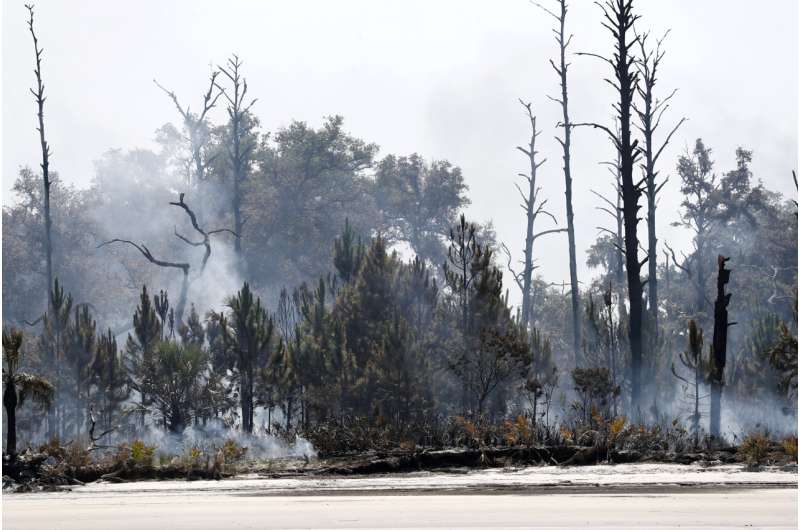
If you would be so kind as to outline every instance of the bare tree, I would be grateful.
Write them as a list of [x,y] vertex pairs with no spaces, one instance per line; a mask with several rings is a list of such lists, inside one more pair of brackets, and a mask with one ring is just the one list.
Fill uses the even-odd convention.
[[96,248],[100,248],[115,243],[123,243],[134,247],[149,261],[155,265],[166,268],[173,268],[181,270],[183,274],[183,278],[178,303],[176,309],[176,319],[179,324],[182,323],[182,317],[186,302],[189,283],[189,278],[190,264],[187,262],[173,262],[164,260],[154,257],[146,245],[123,239],[116,238],[102,243]]
[[206,249],[201,263],[200,274],[204,272],[206,265],[211,254],[210,236],[217,234],[227,232],[237,237],[237,233],[227,228],[223,228],[207,231],[200,227],[194,212],[184,201],[184,193],[179,193],[179,201],[175,202],[170,202],[170,205],[178,206],[184,210],[189,217],[193,228],[203,237],[202,241],[196,242],[189,239],[178,232],[176,227],[174,231],[175,236],[191,246],[198,247],[202,246]]
[[641,56],[636,62],[641,82],[636,89],[641,100],[640,105],[633,105],[640,122],[639,128],[644,140],[644,162],[641,166],[645,180],[647,201],[648,254],[648,307],[653,333],[658,334],[658,299],[656,218],[657,196],[668,180],[657,183],[656,163],[674,134],[687,118],[682,118],[673,128],[659,147],[654,146],[654,136],[660,124],[662,116],[669,106],[669,102],[678,89],[674,90],[665,98],[660,100],[655,97],[655,89],[659,67],[665,53],[662,49],[662,44],[668,33],[656,42],[655,50],[648,48],[647,41],[650,33],[641,34],[638,38]]
[[[168,261],[154,257],[152,253],[146,245],[123,239],[116,238],[99,244],[97,249],[113,243],[123,243],[133,246],[149,261],[155,265],[166,268],[174,268],[182,270],[183,276],[178,302],[175,311],[175,320],[179,326],[183,323],[183,314],[186,306],[188,289],[190,281],[189,277],[191,266],[189,262]],[[202,241],[193,241],[179,233],[175,227],[174,232],[175,236],[190,246],[197,247],[203,246],[205,250],[202,260],[199,274],[202,275],[212,252],[210,240],[210,236],[220,233],[227,232],[237,236],[232,230],[225,228],[206,231],[200,226],[195,213],[184,201],[185,193],[179,193],[179,201],[168,203],[184,210],[189,218],[193,227],[202,237]]]
[[46,98],[44,91],[44,84],[42,78],[41,61],[44,50],[39,48],[38,40],[34,28],[34,5],[26,4],[29,14],[28,26],[33,40],[35,55],[35,65],[36,89],[29,89],[36,101],[38,109],[38,128],[42,157],[41,165],[43,181],[43,211],[45,223],[45,247],[48,311],[52,304],[53,270],[52,255],[53,251],[52,238],[52,225],[50,201],[50,191],[51,183],[49,171],[50,157],[52,153],[45,136],[44,111],[44,105]]
[[603,130],[608,134],[619,156],[619,163],[625,236],[625,256],[630,314],[629,319],[629,337],[631,352],[631,403],[633,415],[640,415],[641,397],[643,285],[640,276],[640,269],[647,259],[640,261],[638,257],[639,241],[637,232],[639,200],[643,192],[643,181],[634,182],[633,167],[640,154],[637,141],[631,138],[631,115],[633,107],[633,99],[638,83],[638,75],[631,49],[637,38],[630,38],[634,24],[639,17],[632,12],[632,0],[607,0],[602,4],[597,3],[602,9],[604,20],[603,24],[613,35],[615,43],[615,54],[610,59],[597,54],[585,53],[579,54],[598,58],[610,65],[614,73],[614,80],[605,79],[617,92],[620,100],[614,105],[619,129],[617,133],[605,126],[595,123],[571,123],[568,127],[589,126]]
[[248,86],[246,81],[240,72],[242,64],[238,56],[234,54],[227,62],[228,67],[219,67],[220,71],[228,78],[232,85],[232,94],[216,85],[221,90],[228,103],[227,111],[229,116],[230,124],[229,138],[227,149],[232,171],[232,207],[234,219],[234,231],[237,235],[235,242],[235,251],[241,263],[241,239],[243,226],[245,221],[242,216],[242,184],[246,177],[250,155],[255,146],[254,142],[250,141],[246,138],[247,126],[245,122],[250,109],[257,100],[253,99],[249,103],[245,103]]
[[[183,323],[183,316],[187,299],[188,288],[190,282],[189,277],[191,266],[188,262],[169,261],[161,259],[155,257],[146,245],[123,239],[116,238],[99,244],[97,249],[113,243],[124,243],[134,247],[149,261],[155,265],[166,268],[175,268],[182,271],[183,277],[178,301],[175,311],[175,320],[179,325]],[[225,228],[206,231],[199,225],[195,213],[184,201],[184,193],[179,193],[179,201],[168,203],[184,210],[188,216],[194,229],[204,238],[198,242],[193,241],[179,233],[175,227],[174,232],[175,236],[189,245],[195,247],[203,246],[205,250],[202,260],[199,274],[202,275],[211,254],[210,235],[226,232],[236,235],[232,230]]]
[[622,203],[621,182],[619,166],[619,160],[614,163],[605,163],[614,178],[614,201],[594,190],[589,190],[604,202],[605,206],[599,206],[595,208],[607,214],[614,220],[614,230],[597,225],[598,230],[611,236],[615,251],[616,262],[613,268],[613,274],[617,295],[618,315],[621,320],[625,314],[624,295],[624,276],[625,272],[624,261],[624,223]]
[[565,25],[567,10],[566,0],[556,0],[559,7],[558,14],[533,1],[533,3],[557,20],[557,29],[553,30],[559,49],[559,62],[558,66],[551,58],[550,63],[560,79],[561,95],[560,99],[550,97],[550,99],[560,104],[562,109],[564,134],[563,139],[556,137],[563,149],[567,232],[568,237],[569,263],[573,333],[573,347],[576,357],[576,365],[581,351],[581,339],[579,285],[577,274],[576,253],[574,223],[574,215],[572,201],[572,182],[570,158],[572,123],[569,118],[567,79],[569,63],[566,62],[566,53],[573,35],[566,36]]
[[204,150],[208,143],[209,138],[208,125],[206,120],[208,112],[215,106],[218,99],[224,93],[217,86],[216,81],[219,71],[214,71],[211,75],[208,89],[203,98],[202,111],[198,114],[192,113],[189,106],[183,107],[180,103],[175,93],[165,88],[154,79],[154,83],[169,96],[183,119],[185,129],[194,167],[194,176],[195,184],[202,182],[205,178],[206,169],[217,155],[206,157]]
[[522,198],[521,208],[526,212],[527,223],[523,266],[522,272],[516,273],[512,267],[511,253],[504,243],[503,248],[508,257],[508,268],[522,293],[522,306],[521,317],[522,323],[527,330],[530,323],[531,312],[530,308],[531,300],[532,276],[534,268],[533,245],[536,239],[542,236],[567,231],[563,229],[550,229],[534,234],[534,230],[537,217],[541,214],[548,216],[556,223],[556,219],[545,207],[548,199],[539,200],[539,194],[541,187],[537,185],[537,169],[545,163],[546,159],[537,162],[536,139],[542,132],[536,130],[536,117],[532,112],[531,104],[519,100],[525,109],[531,125],[531,136],[527,147],[517,146],[517,149],[526,155],[530,164],[530,174],[518,173],[529,183],[526,191],[515,184]]

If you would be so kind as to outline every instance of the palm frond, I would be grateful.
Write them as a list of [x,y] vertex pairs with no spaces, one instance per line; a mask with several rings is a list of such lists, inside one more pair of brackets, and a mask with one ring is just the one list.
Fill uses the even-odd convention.
[[43,377],[37,375],[24,372],[19,372],[14,378],[18,391],[18,402],[20,407],[28,397],[44,409],[50,409],[55,392],[54,386]]

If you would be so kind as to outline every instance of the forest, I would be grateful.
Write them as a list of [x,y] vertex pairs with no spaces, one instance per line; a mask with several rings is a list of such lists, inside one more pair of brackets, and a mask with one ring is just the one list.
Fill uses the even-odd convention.
[[[310,457],[376,451],[454,448],[549,447],[556,462],[581,453],[594,460],[624,458],[625,451],[689,453],[734,447],[757,465],[773,449],[797,458],[797,201],[767,188],[750,167],[759,153],[739,146],[732,168],[715,164],[714,138],[687,139],[689,147],[677,160],[662,157],[665,147],[679,137],[686,118],[671,104],[675,88],[660,78],[670,41],[651,33],[634,0],[606,0],[594,7],[615,53],[604,55],[573,49],[566,0],[531,5],[553,29],[552,75],[561,90],[543,103],[559,107],[559,124],[542,123],[529,99],[544,100],[545,92],[520,98],[519,117],[529,129],[515,148],[524,170],[507,192],[509,209],[521,206],[517,238],[525,252],[515,254],[490,223],[471,220],[464,210],[474,200],[457,160],[427,159],[415,153],[382,153],[377,144],[349,133],[344,116],[324,116],[319,127],[300,120],[268,132],[254,110],[260,87],[247,85],[247,57],[229,56],[193,94],[175,94],[163,78],[152,85],[175,109],[155,135],[156,149],[112,149],[97,160],[91,186],[66,185],[57,172],[59,145],[48,144],[48,97],[60,88],[46,84],[48,64],[32,5],[28,7],[34,73],[31,100],[42,156],[21,169],[3,207],[2,254],[4,457],[8,463],[25,453],[66,462],[61,470],[107,462],[104,473],[132,463],[210,458],[221,449],[229,460],[286,455]],[[613,91],[607,123],[579,122],[570,112],[570,63],[598,60]],[[575,159],[585,156],[571,138],[578,132],[605,137],[616,156],[591,177],[571,171]],[[537,274],[537,261],[545,252],[569,255],[568,282]],[[606,189],[615,193],[596,196],[597,211],[573,213],[572,189]],[[543,134],[558,138],[561,159],[548,161],[549,179],[543,179],[537,143]],[[690,246],[676,249],[659,237],[656,218],[685,230]],[[658,208],[667,173],[682,197],[678,211]],[[557,188],[567,215],[557,221],[542,188]],[[576,247],[575,231],[597,231],[590,248]],[[557,447],[585,448],[557,458]],[[225,120],[211,120],[212,109],[224,111]],[[593,274],[578,277],[582,261]],[[783,178],[797,180],[792,167]]]

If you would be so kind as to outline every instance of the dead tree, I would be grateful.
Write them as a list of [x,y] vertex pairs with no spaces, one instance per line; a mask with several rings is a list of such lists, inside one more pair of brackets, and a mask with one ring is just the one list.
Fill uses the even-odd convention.
[[614,201],[594,190],[589,190],[604,202],[607,206],[597,206],[596,209],[608,214],[613,219],[615,226],[614,230],[599,226],[595,227],[601,232],[605,232],[612,237],[615,250],[616,263],[613,272],[618,298],[617,304],[620,322],[625,314],[624,293],[624,221],[622,213],[622,203],[621,184],[619,168],[619,160],[615,163],[605,163],[614,177],[615,186],[614,191],[615,200]]
[[563,139],[556,137],[563,150],[565,189],[566,217],[568,241],[573,337],[573,346],[576,356],[576,364],[581,350],[580,299],[579,283],[577,275],[576,248],[575,242],[574,215],[572,201],[572,182],[570,157],[572,124],[569,115],[568,101],[567,76],[569,64],[566,60],[567,49],[572,38],[571,34],[567,37],[565,31],[565,25],[567,10],[566,0],[556,0],[559,7],[558,14],[535,2],[533,3],[557,20],[557,29],[553,30],[559,49],[559,62],[558,66],[551,58],[550,63],[560,79],[561,98],[549,98],[560,104],[562,111],[562,122],[564,130]]
[[641,82],[637,88],[638,95],[641,101],[639,105],[633,105],[640,122],[638,127],[644,140],[644,162],[641,166],[646,185],[648,242],[647,254],[648,258],[648,307],[653,333],[658,334],[658,299],[656,218],[657,196],[668,180],[657,183],[656,163],[674,134],[687,118],[682,118],[673,128],[658,148],[654,144],[654,136],[660,124],[662,116],[669,106],[669,102],[677,91],[673,90],[665,99],[659,100],[655,95],[655,88],[657,81],[658,69],[665,52],[660,48],[669,31],[656,44],[655,49],[649,49],[647,45],[648,33],[638,36],[641,57],[636,62]]
[[234,221],[234,227],[233,231],[237,234],[235,242],[235,251],[241,263],[241,239],[243,226],[245,221],[242,215],[242,184],[246,176],[249,158],[255,144],[246,138],[247,128],[246,119],[250,110],[257,100],[253,99],[249,103],[245,102],[248,87],[246,81],[240,72],[242,64],[238,56],[234,54],[228,61],[228,68],[218,67],[221,72],[228,78],[232,85],[232,95],[217,84],[228,102],[227,110],[229,117],[230,136],[227,147],[228,155],[232,171],[232,192],[231,196]]
[[208,89],[203,98],[202,111],[198,114],[192,113],[188,105],[184,108],[180,103],[175,93],[165,88],[154,79],[154,83],[172,100],[183,120],[185,129],[194,167],[195,185],[205,180],[205,173],[207,168],[213,161],[215,155],[206,159],[204,149],[208,143],[208,135],[206,119],[208,112],[215,106],[218,99],[223,93],[217,86],[216,79],[220,72],[214,71],[211,75]]
[[38,128],[42,158],[41,165],[43,181],[43,212],[45,224],[45,248],[48,312],[52,305],[53,271],[52,255],[53,251],[52,238],[52,225],[50,195],[51,181],[49,171],[50,156],[53,155],[45,136],[44,111],[44,105],[46,98],[44,94],[44,86],[42,78],[41,61],[44,50],[39,48],[38,40],[34,28],[34,6],[26,4],[29,14],[28,26],[33,40],[35,55],[35,65],[36,89],[30,89],[37,103]]
[[620,131],[616,133],[607,127],[596,123],[572,123],[569,127],[590,126],[605,131],[611,139],[619,158],[620,177],[622,186],[622,204],[625,234],[625,256],[629,304],[629,339],[631,351],[631,405],[634,416],[640,414],[641,398],[643,284],[640,277],[640,271],[647,259],[640,261],[638,257],[639,241],[637,233],[639,200],[643,192],[643,180],[634,181],[633,168],[640,154],[637,141],[631,138],[631,115],[633,107],[633,99],[638,83],[638,73],[630,50],[637,40],[630,37],[633,32],[633,25],[639,17],[632,12],[632,0],[608,0],[600,5],[605,20],[603,24],[613,35],[615,42],[615,53],[611,59],[592,53],[579,54],[599,58],[611,66],[614,72],[614,80],[605,79],[617,92],[619,100],[614,106]]
[[724,382],[724,370],[727,358],[727,328],[737,323],[728,321],[728,307],[731,297],[730,293],[725,294],[725,285],[729,282],[731,271],[724,267],[729,258],[719,255],[717,261],[718,265],[717,288],[717,294],[714,306],[714,323],[713,340],[710,358],[710,427],[709,432],[714,437],[720,437],[720,418],[722,389]]
[[173,268],[181,270],[183,275],[180,293],[176,311],[176,319],[179,324],[183,322],[182,317],[185,307],[189,283],[189,278],[190,264],[187,262],[172,262],[155,258],[146,245],[123,239],[116,238],[102,243],[96,248],[100,248],[115,243],[124,243],[132,246],[138,250],[146,259],[155,265],[166,268]]
[[201,263],[200,274],[204,272],[206,265],[211,254],[210,236],[217,234],[226,232],[236,236],[237,234],[230,229],[224,228],[207,231],[200,227],[194,212],[184,201],[184,193],[179,193],[179,201],[175,202],[170,202],[170,205],[177,206],[183,209],[189,217],[193,228],[203,237],[202,241],[196,242],[185,237],[178,232],[176,227],[174,231],[175,236],[191,246],[198,247],[203,246],[205,249],[203,258]]
[[527,147],[517,146],[518,150],[527,156],[530,166],[530,174],[518,173],[528,182],[527,191],[515,184],[522,199],[521,207],[526,213],[526,234],[523,267],[522,272],[518,273],[513,270],[511,254],[506,244],[502,244],[508,258],[508,267],[522,293],[522,305],[521,318],[523,326],[527,329],[530,323],[532,277],[534,268],[533,245],[536,239],[545,235],[567,231],[559,228],[546,230],[536,233],[534,231],[536,220],[539,215],[546,215],[556,222],[555,216],[545,209],[548,199],[540,200],[538,195],[542,188],[537,185],[537,170],[547,160],[536,161],[536,138],[542,133],[536,129],[536,117],[532,112],[531,103],[520,101],[526,111],[531,127],[531,136]]
[[[187,262],[176,262],[163,260],[155,258],[147,246],[123,239],[116,238],[100,244],[98,248],[114,243],[124,243],[134,247],[150,262],[160,267],[181,269],[183,276],[180,293],[174,316],[175,321],[180,326],[183,322],[183,315],[186,303],[189,284],[189,276],[191,265]],[[232,230],[225,228],[206,231],[199,224],[195,213],[184,201],[185,193],[179,193],[179,201],[168,203],[184,210],[188,216],[194,229],[203,237],[202,241],[197,242],[193,241],[179,233],[176,226],[174,232],[175,236],[189,245],[195,247],[203,246],[205,249],[200,269],[201,276],[211,255],[210,235],[226,232],[236,235]],[[162,315],[162,322],[165,317]]]

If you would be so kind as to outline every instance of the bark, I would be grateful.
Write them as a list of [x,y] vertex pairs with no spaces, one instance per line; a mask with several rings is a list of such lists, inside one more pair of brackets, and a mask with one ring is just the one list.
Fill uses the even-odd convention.
[[719,255],[718,260],[717,293],[714,308],[714,324],[713,341],[711,353],[711,385],[710,426],[709,431],[712,436],[719,437],[720,433],[720,418],[722,389],[724,382],[724,371],[727,355],[727,328],[736,323],[729,323],[727,307],[730,301],[731,293],[725,294],[725,286],[729,281],[731,271],[725,268],[726,262],[730,259]]
[[43,50],[39,48],[38,39],[34,30],[34,14],[33,5],[25,5],[29,12],[28,26],[33,39],[35,54],[35,63],[36,89],[30,90],[36,100],[37,106],[38,128],[42,157],[41,165],[43,180],[43,212],[45,223],[45,249],[48,309],[52,307],[53,268],[52,259],[52,225],[50,199],[50,192],[51,182],[49,172],[49,162],[51,151],[45,136],[44,113],[44,103],[46,99],[44,92],[44,86],[41,73],[41,61]]

